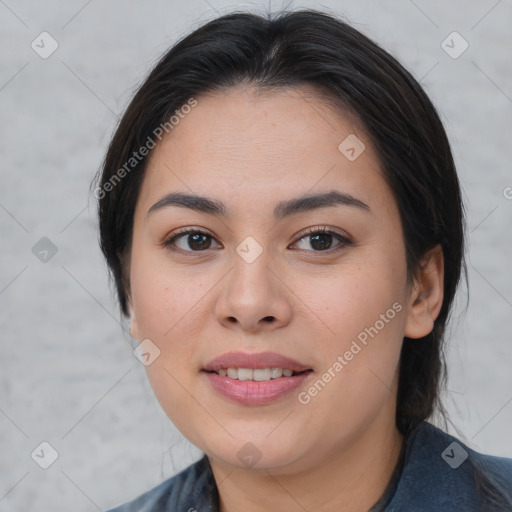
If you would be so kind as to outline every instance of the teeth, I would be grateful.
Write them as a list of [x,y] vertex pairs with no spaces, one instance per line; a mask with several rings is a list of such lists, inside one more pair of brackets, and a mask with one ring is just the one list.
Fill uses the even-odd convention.
[[239,368],[235,368],[219,369],[217,373],[221,376],[228,376],[229,378],[236,379],[243,381],[249,380],[260,381],[267,381],[273,379],[284,377],[290,377],[293,375],[293,371],[289,369],[277,368],[263,368],[259,369]]
[[253,373],[254,373],[252,369],[240,368],[238,370],[238,379],[242,381],[247,380],[253,380]]
[[271,368],[270,371],[270,377],[273,379],[282,377],[283,373],[283,369],[281,368]]
[[258,381],[267,381],[271,379],[271,373],[270,368],[266,368],[264,369],[254,369],[253,372],[253,380]]

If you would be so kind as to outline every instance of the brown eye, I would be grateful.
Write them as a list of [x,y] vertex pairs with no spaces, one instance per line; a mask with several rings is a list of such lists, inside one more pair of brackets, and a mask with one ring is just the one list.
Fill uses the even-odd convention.
[[327,252],[339,250],[352,243],[349,239],[333,231],[331,231],[325,228],[314,228],[300,238],[296,244],[309,239],[309,241],[304,242],[305,247],[300,250],[309,250],[307,246],[308,246],[314,250],[311,252]]
[[189,230],[175,234],[164,243],[165,247],[176,247],[180,250],[186,252],[200,252],[211,248],[211,244],[214,239],[208,233],[197,230]]

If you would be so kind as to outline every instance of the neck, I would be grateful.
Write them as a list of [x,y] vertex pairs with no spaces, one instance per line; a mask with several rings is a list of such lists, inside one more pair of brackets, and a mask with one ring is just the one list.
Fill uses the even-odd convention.
[[349,446],[339,450],[333,449],[328,458],[324,458],[320,463],[309,465],[306,469],[274,472],[270,470],[241,470],[225,464],[219,460],[210,459],[213,472],[219,493],[220,512],[235,512],[241,510],[248,512],[255,512],[273,510],[286,510],[290,512],[310,510],[317,512],[332,512],[342,510],[346,512],[356,512],[367,511],[376,504],[386,490],[398,461],[404,440],[387,413],[382,419],[377,418],[365,431],[357,436]]

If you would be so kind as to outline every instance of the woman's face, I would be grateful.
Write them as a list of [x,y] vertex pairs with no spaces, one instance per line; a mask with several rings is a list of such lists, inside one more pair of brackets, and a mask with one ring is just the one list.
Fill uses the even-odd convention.
[[[406,258],[399,214],[394,198],[380,172],[377,156],[368,136],[354,120],[323,104],[309,87],[259,93],[250,87],[197,97],[197,104],[152,152],[135,211],[130,267],[132,336],[145,343],[148,376],[158,400],[171,420],[193,444],[213,459],[235,466],[280,470],[303,469],[349,449],[364,433],[394,425],[397,372],[402,339],[407,330],[410,292],[406,277]],[[201,200],[172,200],[169,194],[198,195]],[[222,209],[222,214],[204,203],[207,198]]]

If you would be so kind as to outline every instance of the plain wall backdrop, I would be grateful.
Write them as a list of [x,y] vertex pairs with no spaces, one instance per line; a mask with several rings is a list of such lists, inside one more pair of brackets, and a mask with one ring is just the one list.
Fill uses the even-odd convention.
[[[483,452],[512,457],[512,377],[511,360],[512,278],[511,265],[512,179],[512,65],[512,4],[508,0],[452,1],[397,0],[392,2],[358,1],[243,3],[231,4],[222,0],[156,1],[97,0],[47,1],[0,0],[0,37],[3,61],[0,68],[1,156],[0,209],[0,330],[2,338],[0,366],[0,511],[69,510],[80,512],[103,510],[137,496],[187,466],[200,455],[172,425],[154,397],[143,366],[132,353],[137,343],[123,332],[98,244],[96,205],[88,187],[98,169],[117,120],[136,88],[162,53],[178,39],[217,15],[241,9],[259,13],[305,7],[321,9],[342,16],[397,57],[422,84],[440,112],[452,144],[467,208],[469,307],[464,313],[466,288],[462,286],[448,343],[449,381],[445,401],[451,418],[471,447]],[[52,461],[52,446],[59,456],[46,470],[39,466]]]

